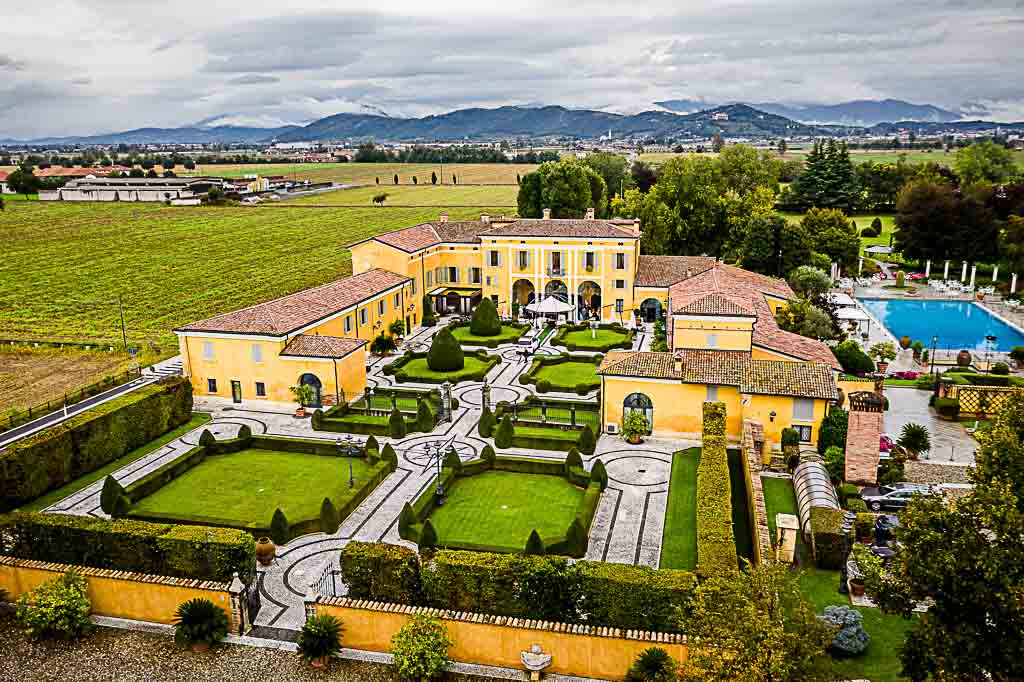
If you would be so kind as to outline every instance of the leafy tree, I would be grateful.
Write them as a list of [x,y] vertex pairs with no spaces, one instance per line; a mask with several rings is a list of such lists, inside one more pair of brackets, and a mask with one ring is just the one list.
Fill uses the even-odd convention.
[[996,184],[1005,183],[1019,174],[1011,152],[1004,147],[991,141],[986,140],[969,145],[958,150],[952,166],[964,185],[969,185],[979,182],[986,182]]
[[504,449],[511,446],[514,433],[514,429],[510,415],[506,414],[501,421],[494,438],[496,447]]
[[444,372],[460,370],[464,368],[465,363],[464,354],[458,342],[454,337],[448,327],[443,327],[434,336],[429,350],[426,357],[427,367],[436,372]]
[[827,313],[813,305],[809,300],[797,298],[778,310],[776,320],[781,329],[810,338],[821,340],[832,339],[835,335],[834,323]]
[[857,205],[859,192],[857,175],[850,160],[846,145],[832,140],[827,142],[817,141],[805,160],[804,170],[790,187],[790,201],[795,205],[802,208],[833,208],[851,212]]
[[543,556],[547,553],[544,544],[535,528],[531,533],[526,544],[524,553],[527,555],[539,556]]
[[431,184],[436,186],[438,178],[436,172],[431,171]]
[[842,211],[837,209],[826,209],[812,208],[807,211],[801,222],[810,239],[814,251],[827,255],[833,261],[837,262],[845,271],[857,265],[860,249],[860,239],[855,229]]
[[630,176],[634,185],[641,193],[645,194],[658,182],[658,172],[656,168],[642,161],[635,161],[630,168]]
[[780,680],[822,681],[832,679],[825,653],[833,638],[832,630],[817,619],[813,606],[802,593],[797,576],[782,562],[769,561],[729,575],[716,575],[698,586],[693,597],[689,614],[682,616],[682,627],[690,638],[715,644],[710,647],[693,647],[685,670],[705,680],[744,680],[752,682],[766,682]]
[[339,513],[331,500],[326,496],[322,502],[320,513],[320,531],[326,534],[333,534],[337,531],[340,524]]
[[19,194],[23,194],[26,198],[31,194],[37,194],[42,184],[40,178],[34,175],[33,167],[27,164],[21,166],[10,173],[7,179],[7,183],[12,192]]
[[832,286],[832,281],[826,272],[810,266],[800,266],[792,271],[787,280],[790,286],[797,295],[810,300],[814,300],[828,293]]
[[519,187],[517,198],[517,211],[520,216],[525,217],[537,218],[542,216],[543,204],[543,180],[539,172],[531,172],[522,177]]
[[448,663],[448,651],[453,644],[444,625],[438,619],[421,614],[414,614],[391,640],[391,652],[394,657],[394,668],[402,679],[419,682],[427,682],[441,677]]
[[490,297],[484,296],[474,310],[470,325],[470,330],[473,335],[486,337],[500,335],[502,327],[501,322],[493,301]]
[[651,647],[641,652],[625,676],[625,682],[675,682],[677,678],[678,663],[663,649],[659,647]]
[[720,153],[725,145],[724,140],[720,132],[715,132],[712,137],[711,142],[712,151],[715,153]]
[[848,425],[848,413],[845,409],[832,408],[829,413],[822,421],[819,434],[818,451],[822,454],[826,453],[829,448],[836,447],[845,452],[847,439]]
[[1001,480],[1012,486],[1020,511],[1024,514],[1024,396],[1018,391],[1009,394],[1003,408],[998,412],[990,428],[979,433],[980,446],[975,455],[975,482],[986,483]]
[[[621,194],[632,180],[627,175],[627,161],[622,155],[608,152],[593,152],[586,157],[583,163],[597,173],[604,181],[609,197],[616,194]],[[608,204],[595,208],[599,211],[604,211]]]
[[874,364],[870,357],[866,354],[858,343],[853,340],[847,340],[839,344],[833,349],[833,353],[842,367],[845,373],[857,375],[873,373],[875,369]]
[[742,267],[755,272],[784,277],[797,267],[808,261],[811,251],[809,238],[802,224],[790,222],[777,213],[752,215],[748,222],[742,260]]
[[845,476],[845,454],[844,450],[837,446],[829,446],[824,453],[825,466],[833,483],[838,483],[844,480]]
[[910,182],[901,191],[897,202],[896,229],[893,243],[906,257],[921,260],[930,259],[936,262],[946,260],[990,261],[995,259],[999,241],[999,224],[991,204],[994,193],[990,187],[975,186],[971,192],[957,192],[947,183],[930,180]]

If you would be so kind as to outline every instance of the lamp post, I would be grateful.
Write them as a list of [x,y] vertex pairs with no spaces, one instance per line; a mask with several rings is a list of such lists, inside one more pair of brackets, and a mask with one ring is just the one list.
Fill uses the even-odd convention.
[[441,506],[444,501],[444,492],[442,482],[442,455],[443,447],[441,443],[437,442],[435,445],[436,449],[435,458],[437,474],[435,496],[435,502],[437,506]]
[[986,374],[991,374],[991,366],[989,362],[991,352],[997,337],[993,335],[985,335],[986,347],[986,353],[985,357],[986,367]]
[[935,372],[935,355],[937,346],[938,336],[934,334],[932,338],[931,361],[931,365],[930,374],[934,376]]
[[361,444],[354,440],[352,434],[346,436],[344,443],[339,436],[336,440],[336,445],[340,455],[344,449],[348,456],[349,472],[349,488],[354,488],[354,476],[352,460],[355,450]]

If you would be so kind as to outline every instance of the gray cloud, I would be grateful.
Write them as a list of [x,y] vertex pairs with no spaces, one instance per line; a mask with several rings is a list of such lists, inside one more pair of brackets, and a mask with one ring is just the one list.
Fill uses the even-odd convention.
[[254,74],[249,74],[230,79],[227,83],[230,85],[252,85],[277,83],[281,80],[279,77],[266,75]]

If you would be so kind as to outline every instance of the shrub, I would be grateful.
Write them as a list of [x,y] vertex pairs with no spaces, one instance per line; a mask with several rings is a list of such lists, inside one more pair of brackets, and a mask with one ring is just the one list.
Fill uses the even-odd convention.
[[94,626],[89,617],[91,603],[88,597],[86,580],[72,569],[62,575],[44,583],[22,595],[17,604],[16,616],[29,637],[38,638],[51,636],[65,638],[75,638],[91,632]]
[[546,379],[540,379],[536,384],[536,389],[538,393],[548,393],[551,389],[551,382]]
[[991,370],[991,374],[998,375],[1009,375],[1009,368],[1007,364],[1003,362],[997,362],[992,365]]
[[852,340],[847,340],[837,345],[833,351],[833,353],[843,369],[844,373],[857,375],[864,374],[869,374],[873,372],[875,368],[874,364],[870,357],[865,353],[857,342]]
[[481,437],[486,438],[492,437],[491,436],[494,424],[494,416],[489,406],[485,405],[482,411],[481,417],[478,424],[478,432]]
[[859,610],[848,606],[826,606],[820,620],[837,629],[829,649],[834,656],[848,658],[862,655],[866,650],[870,641],[870,637],[863,626],[862,615]]
[[678,666],[675,660],[664,649],[657,647],[651,647],[641,652],[625,676],[625,682],[676,682]]
[[599,484],[601,490],[603,491],[607,488],[608,482],[608,478],[605,465],[600,459],[597,459],[592,467],[590,475],[592,481]]
[[930,436],[927,428],[923,425],[915,423],[905,423],[902,428],[896,444],[914,456],[930,450]]
[[[244,424],[239,428],[236,438],[239,440],[247,441],[251,439],[252,435],[251,429],[248,425]],[[316,412],[320,412],[319,408]]]
[[846,509],[849,511],[858,513],[867,511],[867,506],[863,499],[857,498],[850,498],[846,504]]
[[280,508],[277,508],[273,515],[270,526],[270,535],[275,544],[282,545],[288,541],[289,537],[289,525],[285,515]]
[[374,435],[370,435],[367,439],[364,445],[364,453],[373,450],[379,452],[380,450],[379,442]]
[[[855,533],[857,538],[871,538],[873,534],[876,520],[876,516],[867,512],[866,508],[856,514],[854,525]],[[858,501],[863,503],[863,499]]]
[[393,352],[397,349],[397,345],[393,337],[381,333],[373,339],[370,349],[372,353],[379,355],[384,355]]
[[505,449],[511,446],[514,433],[514,429],[510,415],[506,414],[502,420],[497,430],[494,440],[497,448]]
[[826,449],[824,456],[826,469],[828,470],[830,477],[833,482],[839,482],[845,479],[845,454],[843,450],[836,446],[831,446]]
[[391,652],[394,658],[394,668],[401,678],[418,682],[427,682],[441,677],[448,663],[448,651],[453,643],[440,620],[418,613],[412,615],[409,620],[394,636],[391,641]]
[[480,456],[482,460],[486,462],[493,463],[496,459],[496,454],[494,449],[490,444],[485,445],[481,452]]
[[842,529],[845,512],[839,509],[833,509],[821,507],[812,507],[810,514],[810,525],[818,567],[830,570],[837,570],[842,566],[845,535]]
[[474,310],[470,325],[471,334],[477,336],[498,336],[501,332],[501,322],[494,303],[489,297],[483,297]]
[[437,544],[438,538],[435,530],[430,520],[428,518],[424,523],[421,531],[418,545],[421,551],[433,549]]
[[593,389],[588,383],[580,383],[576,384],[575,388],[575,392],[579,395],[583,396],[589,393]]
[[570,469],[583,467],[583,463],[581,455],[577,448],[574,447],[569,450],[564,463],[564,470],[567,474],[570,470]]
[[397,454],[391,443],[387,443],[384,447],[381,453],[381,459],[389,463],[394,467],[397,467],[398,461]]
[[781,437],[782,447],[792,446],[799,446],[800,442],[799,434],[794,428],[787,427],[782,430]]
[[463,369],[465,364],[463,351],[449,329],[445,327],[436,333],[426,357],[427,365],[432,370],[436,372],[444,372],[455,371]]
[[843,483],[837,487],[837,493],[841,503],[845,505],[849,499],[860,498],[860,490],[857,485],[850,483]]
[[403,506],[399,516],[398,523],[399,531],[401,539],[410,539],[411,537],[409,530],[416,524],[418,520],[415,513],[412,508],[411,504],[407,501]]
[[431,327],[437,324],[437,318],[430,299],[429,296],[424,295],[421,302],[422,310],[421,325],[424,327]]
[[341,649],[340,639],[343,629],[341,620],[331,614],[322,614],[308,618],[302,628],[297,641],[298,652],[303,659],[308,662],[330,658],[338,654]]
[[870,225],[872,229],[876,230],[877,232],[876,236],[880,235],[883,229],[882,222],[880,218],[876,216],[872,221]]
[[905,281],[905,273],[901,270],[897,270],[895,278],[896,286],[900,288],[904,287]]
[[819,432],[818,447],[818,452],[823,455],[831,447],[837,447],[845,452],[848,426],[848,411],[833,407],[827,416],[822,420]]
[[336,533],[340,524],[339,514],[332,501],[327,496],[323,500],[320,511],[320,531],[330,535]]
[[396,318],[388,325],[388,332],[391,336],[402,337],[406,331],[404,321],[400,318]]
[[125,495],[125,490],[117,480],[112,475],[108,475],[105,480],[101,493],[100,502],[101,510],[114,517],[115,513],[115,508],[119,499]]
[[401,412],[397,408],[393,408],[389,418],[389,434],[391,438],[396,439],[404,438],[407,434],[405,420]]
[[348,589],[349,598],[407,604],[414,604],[419,602],[419,563],[415,552],[399,545],[353,541],[347,544],[341,551],[341,576]]
[[427,401],[421,399],[417,401],[417,416],[416,420],[417,426],[417,430],[425,432],[431,432],[436,425],[434,413]]
[[201,644],[212,645],[221,641],[228,635],[229,623],[227,614],[210,600],[199,598],[194,598],[180,604],[175,612],[173,619],[175,630],[175,640],[183,644]]
[[1018,363],[1024,362],[1024,346],[1014,346],[1009,353],[1009,357]]
[[204,429],[200,437],[198,442],[200,446],[208,447],[216,444],[216,439],[212,433],[208,429]]
[[578,446],[580,451],[588,456],[593,454],[596,448],[596,444],[597,440],[589,423],[582,428]]
[[546,550],[544,544],[535,528],[531,533],[526,543],[524,553],[527,555],[542,556],[546,554]]
[[463,464],[458,454],[454,448],[450,448],[446,454],[443,461],[443,466],[449,468],[457,474],[461,472]]

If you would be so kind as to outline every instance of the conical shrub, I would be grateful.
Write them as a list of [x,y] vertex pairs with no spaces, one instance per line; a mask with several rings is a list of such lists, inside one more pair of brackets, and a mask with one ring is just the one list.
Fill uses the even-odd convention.
[[492,437],[491,436],[494,424],[494,416],[488,405],[484,407],[478,425],[478,432],[481,437],[486,438]]
[[428,518],[424,523],[421,531],[418,545],[421,551],[434,549],[436,547],[438,540],[436,532],[430,520]]
[[405,420],[401,412],[396,408],[392,410],[389,419],[389,434],[391,438],[396,439],[404,438],[407,434],[407,430]]
[[434,372],[449,372],[463,369],[465,364],[464,355],[461,347],[448,328],[444,326],[434,337],[426,358],[428,367]]
[[524,553],[527,555],[542,556],[546,554],[546,549],[536,529],[533,529],[526,544]]
[[102,511],[112,516],[115,516],[116,505],[118,498],[126,494],[123,487],[112,475],[108,475],[104,481],[100,499]]
[[503,449],[511,447],[514,433],[512,421],[510,415],[505,415],[498,428],[495,437],[495,447]]
[[325,497],[322,503],[320,511],[320,521],[321,531],[326,534],[332,534],[336,533],[340,524],[339,514],[333,503],[329,498]]
[[285,515],[280,508],[276,508],[270,526],[270,532],[271,538],[276,545],[284,545],[289,539],[289,525]]
[[571,448],[566,457],[564,465],[564,470],[567,474],[571,468],[576,467],[582,468],[583,464],[582,458],[579,450],[575,447]]
[[499,317],[493,300],[488,297],[484,297],[474,310],[470,325],[470,330],[473,335],[478,336],[496,336],[500,334],[501,330],[501,322]]

